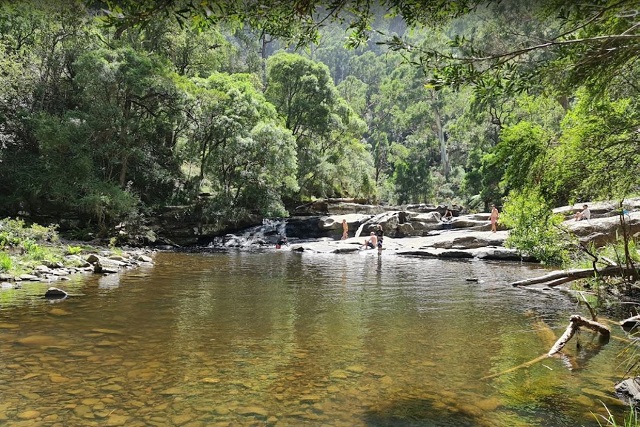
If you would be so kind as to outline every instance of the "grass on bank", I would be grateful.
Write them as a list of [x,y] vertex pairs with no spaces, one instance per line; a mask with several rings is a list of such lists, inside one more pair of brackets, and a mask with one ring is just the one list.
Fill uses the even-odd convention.
[[630,406],[629,413],[624,418],[622,424],[618,423],[607,407],[603,404],[604,405],[608,415],[607,417],[600,415],[593,414],[597,421],[599,426],[604,427],[640,427],[640,422],[636,409],[632,406]]
[[37,224],[26,224],[24,220],[18,219],[5,218],[0,220],[0,273],[7,273],[15,276],[26,273],[31,273],[36,266],[42,264],[53,264],[64,261],[68,266],[69,260],[65,261],[65,255],[78,255],[84,252],[83,247],[62,245],[55,225],[45,226]]

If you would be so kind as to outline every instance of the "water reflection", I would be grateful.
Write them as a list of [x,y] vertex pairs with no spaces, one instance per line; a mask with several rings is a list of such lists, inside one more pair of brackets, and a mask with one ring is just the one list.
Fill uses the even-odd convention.
[[103,276],[99,279],[98,283],[98,287],[101,289],[113,289],[119,287],[120,283],[120,275],[118,274],[111,274]]
[[159,254],[154,268],[105,277],[88,276],[73,285],[78,295],[54,307],[24,294],[0,310],[0,425],[136,425],[425,426],[598,426],[591,412],[604,413],[600,400],[617,414],[626,410],[609,391],[618,375],[617,341],[600,348],[584,332],[581,349],[567,349],[581,368],[570,372],[560,359],[550,359],[505,374],[501,373],[547,352],[576,309],[572,301],[556,293],[540,294],[507,286],[510,281],[539,274],[528,265],[410,258],[365,252],[352,255],[310,255],[283,251],[239,252],[224,254]]

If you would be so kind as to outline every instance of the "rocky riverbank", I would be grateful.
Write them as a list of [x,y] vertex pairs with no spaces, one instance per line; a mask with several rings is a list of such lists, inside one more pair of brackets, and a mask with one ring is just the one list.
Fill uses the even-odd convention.
[[33,268],[30,272],[17,274],[5,272],[0,274],[0,289],[20,289],[23,282],[45,282],[53,284],[60,284],[68,279],[74,274],[100,274],[105,275],[114,274],[124,270],[153,264],[153,251],[149,249],[116,250],[96,248],[85,254],[73,254],[64,256],[62,260],[53,262],[45,261]]
[[[306,216],[298,216],[275,223],[253,228],[241,233],[228,235],[216,243],[218,246],[247,248],[274,247],[278,238],[285,235],[290,243],[283,248],[301,252],[346,254],[353,253],[378,253],[374,250],[360,249],[370,231],[381,225],[385,233],[383,254],[445,258],[473,258],[486,260],[537,261],[531,257],[515,249],[505,247],[504,243],[510,231],[500,227],[494,234],[490,230],[489,213],[463,214],[461,209],[455,209],[452,221],[443,221],[444,206],[411,205],[400,209],[384,209],[380,207],[341,202],[325,203],[307,207]],[[591,219],[583,221],[575,221],[572,216],[581,210],[583,203],[558,208],[553,211],[565,217],[562,227],[583,243],[592,243],[599,246],[612,241],[621,233],[620,210],[617,203],[607,202],[588,203],[591,210]],[[624,202],[625,210],[624,221],[631,235],[640,235],[640,199],[629,199]],[[343,218],[349,224],[349,238],[341,240]]]

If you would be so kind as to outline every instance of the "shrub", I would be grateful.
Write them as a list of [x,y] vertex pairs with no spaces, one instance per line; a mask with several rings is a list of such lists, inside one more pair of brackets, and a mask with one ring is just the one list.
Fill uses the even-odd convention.
[[0,252],[0,271],[10,271],[12,267],[12,260],[8,253]]
[[36,224],[26,225],[23,219],[16,219],[6,218],[0,221],[0,247],[8,247],[6,246],[16,247],[20,246],[24,241],[29,240],[33,242],[53,242],[58,241],[57,226],[53,225],[47,227]]
[[67,246],[67,254],[70,255],[76,255],[81,253],[82,252],[82,248],[77,246]]
[[527,189],[512,192],[505,203],[500,221],[511,229],[509,236],[505,242],[506,246],[516,248],[534,257],[545,264],[560,265],[568,261],[567,241],[563,239],[557,226],[563,221],[562,216],[553,214],[551,208],[537,189]]
[[127,190],[122,190],[118,186],[106,183],[95,183],[91,187],[91,192],[78,200],[78,206],[81,212],[90,216],[92,220],[95,220],[100,229],[101,233],[106,234],[109,227],[114,225],[133,212],[137,212],[140,204],[139,198],[134,194]]
[[47,253],[46,249],[31,240],[28,239],[22,242],[22,246],[26,253],[28,257],[33,260],[40,261],[47,259]]

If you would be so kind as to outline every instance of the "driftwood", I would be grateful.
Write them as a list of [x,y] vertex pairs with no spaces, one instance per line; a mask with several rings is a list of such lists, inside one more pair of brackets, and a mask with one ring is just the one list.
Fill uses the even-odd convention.
[[577,269],[556,271],[543,276],[517,281],[510,284],[515,287],[541,284],[548,287],[552,287],[575,280],[593,277],[632,276],[638,272],[634,269],[629,269],[615,265],[605,267],[599,270],[590,269]]
[[640,315],[637,315],[623,320],[618,323],[624,328],[632,328],[637,327],[640,323]]
[[[555,343],[549,352],[519,365],[494,374],[483,377],[480,379],[491,379],[520,369],[529,367],[539,362],[555,355],[562,350],[565,345],[581,326],[591,329],[601,334],[604,338],[609,339],[610,335],[609,329],[605,326],[597,322],[589,320],[578,315],[573,315],[570,319],[570,323],[564,333]],[[550,343],[549,339],[555,339],[553,332],[544,322],[537,322],[534,328],[542,340]],[[561,358],[564,363],[569,369],[573,370],[577,369],[577,362],[574,358],[564,354],[560,354]]]
[[552,356],[562,350],[562,349],[573,336],[580,327],[585,327],[600,333],[603,337],[608,338],[610,337],[610,332],[607,327],[597,322],[589,320],[577,315],[570,316],[570,323],[569,325],[563,334],[556,342],[548,353],[548,356]]

